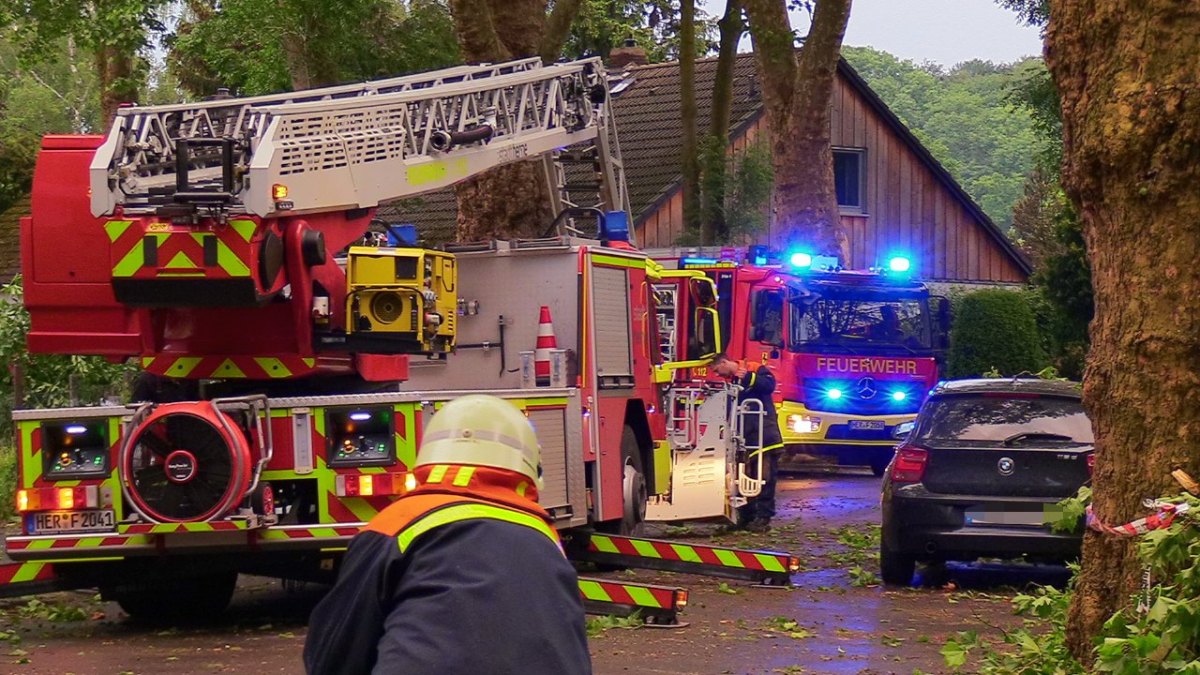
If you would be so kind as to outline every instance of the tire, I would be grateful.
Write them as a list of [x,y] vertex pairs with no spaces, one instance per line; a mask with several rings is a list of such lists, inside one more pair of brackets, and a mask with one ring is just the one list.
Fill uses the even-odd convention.
[[238,578],[237,572],[228,571],[166,580],[155,583],[148,583],[114,588],[110,595],[133,621],[155,625],[191,624],[208,622],[221,616],[232,598]]
[[907,586],[911,585],[915,571],[916,562],[913,556],[892,550],[885,544],[881,543],[880,550],[880,575],[884,583],[891,586]]
[[621,452],[623,463],[623,486],[622,493],[625,506],[622,519],[597,524],[596,529],[602,532],[624,536],[638,536],[643,529],[648,495],[640,447],[632,427],[626,425],[623,429],[621,443]]

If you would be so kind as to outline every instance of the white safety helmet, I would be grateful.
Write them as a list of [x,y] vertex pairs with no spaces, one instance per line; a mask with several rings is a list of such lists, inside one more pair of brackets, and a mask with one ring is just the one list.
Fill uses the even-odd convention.
[[435,413],[425,429],[416,460],[416,467],[443,464],[468,465],[498,468],[522,474],[542,488],[540,450],[535,431],[526,416],[514,405],[500,398],[487,395],[467,395],[448,402]]

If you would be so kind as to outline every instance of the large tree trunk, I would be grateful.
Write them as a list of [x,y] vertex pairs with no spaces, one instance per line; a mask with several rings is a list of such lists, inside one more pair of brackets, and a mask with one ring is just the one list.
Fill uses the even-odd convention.
[[[680,62],[681,158],[683,205],[682,209],[684,232],[695,232],[700,229],[700,174],[699,151],[696,123],[697,114],[695,92],[695,0],[680,0]],[[701,245],[712,245],[714,241],[712,230],[706,225],[701,234]]]
[[[538,55],[549,62],[559,53],[581,1],[569,0],[557,3],[548,18],[546,0],[451,0],[451,10],[462,53],[468,62],[493,62]],[[505,236],[538,236],[554,219],[541,160],[537,159],[499,167],[456,185],[458,212],[456,229],[459,240],[466,241]]]
[[[1096,306],[1083,394],[1097,436],[1093,511],[1103,522],[1119,524],[1147,514],[1140,501],[1174,489],[1167,474],[1177,464],[1195,472],[1200,466],[1200,298],[1200,147],[1200,73],[1195,64],[1200,48],[1200,4],[1174,0],[1051,0],[1046,59],[1061,94],[1064,137],[1064,185],[1079,209],[1091,264]],[[1131,594],[1139,589],[1141,572],[1132,542],[1090,532],[1085,535],[1082,566],[1069,617],[1068,640],[1076,656],[1087,661],[1104,621],[1115,611],[1127,607]]]
[[737,55],[737,46],[744,31],[741,0],[728,0],[724,15],[719,21],[719,45],[715,78],[713,89],[709,133],[701,148],[702,180],[701,194],[702,198],[701,211],[702,235],[724,243],[728,241],[729,234],[724,211],[726,172],[726,153],[729,141],[731,118],[733,73]]
[[138,86],[134,76],[134,55],[114,46],[102,45],[96,49],[95,58],[99,83],[101,110],[106,130],[110,126],[120,105],[124,103],[135,103],[138,96]]
[[850,12],[851,0],[818,0],[809,34],[797,60],[785,0],[745,0],[763,92],[764,107],[770,133],[775,185],[773,200],[775,221],[779,226],[773,244],[787,248],[803,247],[817,253],[838,256],[847,265],[849,256],[846,236],[840,224],[834,183],[830,128],[830,107],[840,48]]

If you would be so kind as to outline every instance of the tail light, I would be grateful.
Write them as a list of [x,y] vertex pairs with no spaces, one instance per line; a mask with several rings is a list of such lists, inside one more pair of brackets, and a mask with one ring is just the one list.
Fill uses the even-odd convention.
[[98,486],[81,486],[77,487],[54,487],[21,489],[16,492],[16,510],[20,513],[51,510],[77,510],[111,505],[111,500],[103,499]]
[[925,449],[914,447],[902,447],[897,450],[892,466],[891,480],[895,482],[912,483],[921,481],[925,472],[929,453]]
[[410,474],[377,473],[379,474],[339,474],[335,479],[335,494],[340,497],[359,497],[400,495],[415,488],[415,476]]

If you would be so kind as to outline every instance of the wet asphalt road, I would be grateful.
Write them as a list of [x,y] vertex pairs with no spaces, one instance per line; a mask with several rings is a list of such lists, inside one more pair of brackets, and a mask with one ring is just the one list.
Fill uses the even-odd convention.
[[[590,641],[596,673],[947,673],[938,650],[958,630],[974,630],[987,635],[1018,624],[1009,607],[1009,598],[1030,583],[1062,583],[1066,576],[1063,568],[1001,565],[950,566],[945,572],[926,576],[915,589],[888,590],[874,583],[879,505],[878,480],[865,473],[792,473],[780,481],[778,526],[768,534],[711,535],[711,525],[670,529],[669,535],[691,540],[787,551],[799,555],[804,563],[792,589],[766,589],[697,576],[643,571],[610,573],[620,579],[684,586],[691,592],[682,628],[598,628]],[[132,624],[114,604],[100,602],[90,593],[62,593],[0,605],[0,673],[299,673],[307,615],[322,593],[318,586],[285,589],[278,581],[246,577],[221,624],[205,628],[163,629]]]

